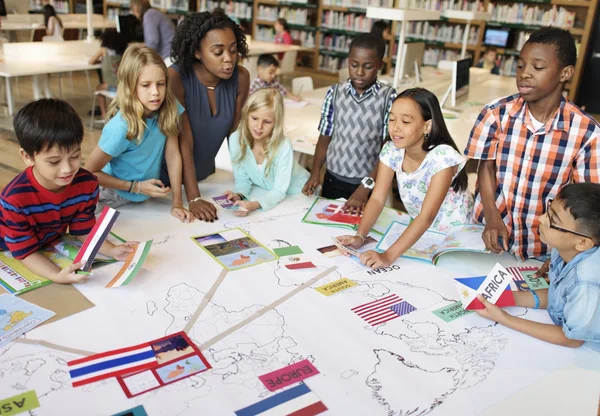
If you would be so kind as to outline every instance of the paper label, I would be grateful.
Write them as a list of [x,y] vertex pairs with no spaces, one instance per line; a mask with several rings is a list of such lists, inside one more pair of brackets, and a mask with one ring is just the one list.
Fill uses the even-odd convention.
[[306,359],[299,362],[264,375],[258,377],[269,391],[274,391],[296,383],[314,375],[319,374],[319,371]]
[[346,278],[343,278],[327,284],[326,284],[316,288],[318,292],[326,296],[330,296],[336,293],[352,287],[357,285],[357,283]]
[[445,306],[439,309],[433,311],[434,314],[441,319],[446,322],[451,322],[473,312],[474,311],[466,310],[464,309],[461,302],[455,302],[455,303]]
[[18,414],[40,407],[40,405],[36,394],[33,390],[25,393],[0,400],[0,415],[5,416],[9,416]]

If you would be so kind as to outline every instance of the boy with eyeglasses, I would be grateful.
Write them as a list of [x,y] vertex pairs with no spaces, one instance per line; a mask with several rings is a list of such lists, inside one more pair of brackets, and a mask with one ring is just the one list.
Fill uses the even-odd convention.
[[508,327],[547,342],[568,347],[578,347],[584,344],[600,352],[600,275],[597,271],[600,260],[600,184],[582,183],[567,185],[561,189],[555,199],[548,202],[546,213],[540,219],[540,239],[552,248],[549,270],[550,289],[534,291],[514,293],[516,306],[539,308],[546,308],[554,324],[545,324],[531,321],[513,316],[479,296],[479,300],[484,304],[485,309],[477,311],[481,316],[495,321]]

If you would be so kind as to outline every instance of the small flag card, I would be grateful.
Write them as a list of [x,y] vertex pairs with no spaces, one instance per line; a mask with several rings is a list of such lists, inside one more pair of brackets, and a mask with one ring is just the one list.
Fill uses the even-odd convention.
[[106,206],[98,218],[95,225],[83,244],[73,262],[76,263],[84,261],[84,264],[81,270],[89,272],[91,270],[92,264],[102,245],[108,236],[119,214],[119,212],[110,207]]
[[455,283],[464,309],[469,310],[484,309],[483,304],[476,298],[479,293],[489,301],[499,307],[514,306],[515,303],[511,288],[512,276],[508,271],[499,264],[496,264],[490,273],[486,276],[459,278],[455,278]]
[[135,407],[113,415],[111,416],[147,416],[147,414],[143,406],[141,405]]
[[332,237],[335,246],[341,251],[353,256],[358,257],[360,256],[360,252],[357,250],[350,247],[344,245],[339,242],[339,241],[336,237]]
[[296,415],[301,416],[313,416],[322,413],[328,409],[311,389],[303,383],[301,384],[258,402],[252,405],[234,412],[238,416],[254,416],[259,415],[280,416]]
[[230,200],[226,195],[220,195],[222,196],[213,197],[212,199],[221,207],[226,209],[235,211],[237,210],[246,211],[246,208],[239,206],[235,205],[235,201]]
[[291,270],[308,268],[312,268],[316,267],[307,257],[300,248],[299,246],[289,246],[291,247],[276,248],[272,250],[279,257],[279,264]]
[[128,374],[147,369],[157,364],[157,359],[151,346],[148,342],[139,345],[110,351],[93,355],[72,361],[67,363],[73,387],[77,387],[116,376],[122,374]]
[[273,391],[285,388],[290,385],[295,384],[309,377],[319,374],[319,372],[310,361],[305,359],[301,361],[264,375],[258,377],[269,391]]
[[547,289],[549,286],[545,279],[541,277],[537,278],[533,277],[539,268],[530,266],[523,266],[521,267],[508,267],[507,269],[513,277],[514,284],[518,290],[525,291],[534,290]]
[[404,315],[417,309],[394,293],[376,300],[357,306],[351,310],[361,318],[372,326],[376,326]]
[[141,269],[152,245],[153,240],[148,240],[137,245],[134,251],[130,253],[130,254],[117,274],[106,286],[106,288],[112,288],[127,285],[131,282]]
[[149,344],[156,358],[156,362],[144,371],[138,372],[130,372],[118,375],[117,380],[128,398],[134,397],[212,368],[199,349],[184,332],[179,332],[150,342]]

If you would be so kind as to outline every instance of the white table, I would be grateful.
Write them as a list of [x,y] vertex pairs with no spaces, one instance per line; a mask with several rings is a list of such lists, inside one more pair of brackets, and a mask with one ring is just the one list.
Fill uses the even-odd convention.
[[272,42],[261,41],[252,39],[247,42],[249,48],[247,60],[241,62],[241,64],[247,68],[250,74],[250,80],[251,82],[256,78],[258,57],[263,54],[275,54],[296,51],[311,50],[311,48],[295,45],[276,44]]
[[[596,415],[600,382],[600,354],[551,346],[468,314],[449,326],[432,319],[442,332],[439,354],[424,354],[407,348],[407,342],[425,335],[422,329],[414,333],[406,328],[406,322],[419,323],[429,311],[418,310],[374,330],[349,311],[365,299],[399,290],[405,299],[425,292],[453,293],[452,276],[487,272],[497,260],[507,267],[517,263],[509,255],[444,255],[437,267],[403,258],[396,262],[400,270],[371,275],[346,259],[338,263],[338,272],[307,288],[245,328],[234,333],[204,352],[214,369],[128,401],[114,379],[75,389],[71,388],[65,362],[75,356],[39,346],[16,344],[0,350],[0,389],[5,397],[36,389],[42,406],[34,411],[36,415],[104,415],[116,413],[142,404],[149,415],[228,415],[269,395],[256,377],[308,357],[321,373],[305,382],[335,415],[387,415],[385,403],[403,396],[406,403],[431,404],[435,415],[483,413],[487,415]],[[154,244],[141,274],[128,286],[112,290],[103,288],[120,266],[112,265],[97,269],[86,284],[77,286],[96,306],[81,313],[29,332],[27,337],[79,349],[100,352],[146,342],[180,330],[220,272],[221,268],[192,242],[190,236],[214,233],[226,228],[241,227],[271,248],[297,243],[317,267],[318,271],[283,271],[275,262],[229,273],[189,335],[198,344],[283,296],[333,263],[314,249],[331,243],[328,237],[343,234],[345,230],[300,223],[301,218],[312,199],[296,194],[268,213],[256,212],[242,220],[220,208],[218,223],[181,224],[169,215],[170,201],[158,200],[122,207],[114,231],[125,238],[143,240],[154,238]],[[217,172],[199,185],[205,198],[219,195],[233,186],[230,173]],[[314,287],[343,277],[357,281],[360,286],[327,298],[314,291]],[[490,337],[500,337],[505,343],[501,350],[491,344],[481,351],[476,344],[462,345],[463,337],[487,329]],[[384,357],[393,353],[400,356],[384,363],[397,372],[378,366],[374,348]],[[556,366],[558,371],[547,373],[542,367],[565,361],[564,356],[576,358],[572,364]],[[455,388],[454,382],[472,380],[475,375],[482,380],[467,388]],[[450,347],[466,353],[458,357],[444,355]],[[439,396],[439,383],[447,383],[448,395]],[[496,395],[495,390],[513,391],[515,396]],[[411,344],[415,348],[435,348],[435,344]],[[467,367],[460,371],[457,359],[466,360]],[[544,315],[542,311],[528,311],[527,317]],[[387,374],[388,379],[378,378],[374,371]],[[372,395],[377,392],[386,400],[377,401]],[[382,389],[375,388],[375,382],[384,383]],[[483,365],[486,371],[473,374]]]
[[15,77],[92,70],[101,68],[100,64],[90,65],[88,60],[100,49],[100,44],[97,40],[92,42],[82,41],[67,41],[65,42],[28,42],[10,43],[4,45],[4,56],[0,64],[0,77],[5,77],[7,103],[9,115],[12,116],[14,112],[14,103],[10,79]]

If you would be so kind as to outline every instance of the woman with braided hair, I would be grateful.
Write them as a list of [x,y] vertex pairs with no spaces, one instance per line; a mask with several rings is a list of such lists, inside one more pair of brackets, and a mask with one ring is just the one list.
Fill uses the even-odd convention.
[[[250,79],[248,71],[243,67],[237,65],[239,58],[245,58],[248,52],[248,47],[245,36],[239,26],[223,13],[202,12],[188,15],[179,25],[172,43],[171,56],[173,64],[169,69],[170,86],[177,99],[186,108],[181,118],[180,147],[183,163],[183,181],[190,210],[196,218],[212,222],[216,217],[215,206],[201,198],[197,182],[204,179],[215,171],[215,158],[225,138],[237,129],[242,109],[248,97]],[[168,176],[164,165],[161,179],[164,184]]]

